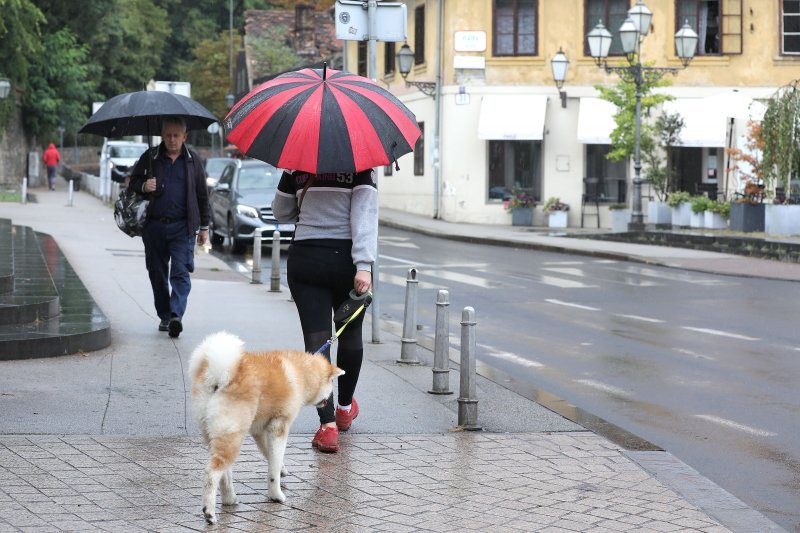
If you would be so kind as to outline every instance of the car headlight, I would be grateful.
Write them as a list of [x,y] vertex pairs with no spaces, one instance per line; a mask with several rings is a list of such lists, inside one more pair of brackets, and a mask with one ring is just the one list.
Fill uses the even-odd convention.
[[243,205],[237,205],[236,209],[238,214],[251,218],[259,219],[259,215],[258,211],[254,208],[249,206]]

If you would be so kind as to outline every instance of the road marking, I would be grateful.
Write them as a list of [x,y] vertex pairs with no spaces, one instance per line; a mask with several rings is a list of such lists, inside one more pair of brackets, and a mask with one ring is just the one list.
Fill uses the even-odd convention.
[[544,284],[554,286],[560,288],[596,288],[598,285],[588,285],[577,281],[549,276],[532,276],[532,281],[538,281]]
[[393,241],[386,238],[381,238],[380,241],[381,246],[388,246],[400,248],[419,249],[419,246],[413,243],[414,242],[409,242]]
[[485,355],[514,363],[529,368],[541,368],[545,366],[542,363],[524,358],[512,353],[504,352],[487,352]]
[[455,282],[474,286],[482,288],[511,288],[512,286],[494,281],[484,278],[445,270],[434,269],[430,270],[425,270],[423,274]]
[[770,437],[777,436],[777,433],[772,432],[748,426],[726,419],[711,415],[699,414],[693,416],[719,425],[758,436]]
[[[660,285],[657,281],[645,280],[630,276],[619,277],[618,275],[610,276],[604,276],[602,272],[598,275],[592,275],[593,280],[601,279],[615,283],[638,287],[651,287]],[[559,267],[548,267],[542,269],[549,271],[565,275],[583,278],[587,277],[585,271],[579,268]]]
[[556,262],[544,262],[544,264],[549,265],[583,265],[586,263],[583,261],[558,261]]
[[628,266],[612,269],[653,278],[684,282],[694,284],[708,286],[727,285],[731,283],[727,281],[703,278],[695,273],[687,274],[666,271],[661,272],[648,268],[633,266]]
[[716,358],[709,356],[697,353],[691,350],[679,348],[673,348],[672,350],[682,354],[689,355],[697,358],[710,360],[715,362]]
[[577,383],[618,396],[629,397],[630,393],[622,389],[595,380],[585,379],[581,379],[577,380],[573,380],[573,382]]
[[637,320],[652,323],[664,323],[665,321],[663,320],[647,317],[635,315],[623,314],[614,314],[617,316],[633,320]]
[[[397,276],[380,271],[379,274],[379,281],[382,283],[387,283],[403,287],[407,286],[407,281],[406,277]],[[418,281],[418,288],[423,289],[442,289],[442,286],[429,283],[422,281]]]
[[560,267],[546,267],[542,269],[544,270],[551,271],[556,273],[570,275],[577,277],[585,277],[584,271],[578,268]]
[[554,304],[559,305],[576,308],[591,311],[600,311],[601,309],[593,307],[567,302],[555,299],[545,299],[546,302]]
[[755,341],[762,340],[759,338],[751,337],[734,333],[727,332],[719,330],[710,329],[706,328],[698,328],[686,326],[683,326],[682,329],[719,336],[723,336],[740,340]]

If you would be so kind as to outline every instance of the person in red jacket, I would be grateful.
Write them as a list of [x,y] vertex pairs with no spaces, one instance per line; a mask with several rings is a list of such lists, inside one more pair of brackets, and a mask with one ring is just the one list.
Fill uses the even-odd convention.
[[55,190],[55,181],[58,165],[60,161],[60,154],[54,144],[50,143],[43,156],[43,160],[47,168],[47,174],[49,189],[51,190]]

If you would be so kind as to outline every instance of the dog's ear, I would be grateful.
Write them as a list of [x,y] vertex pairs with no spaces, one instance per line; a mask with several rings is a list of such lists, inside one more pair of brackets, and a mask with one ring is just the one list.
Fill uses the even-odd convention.
[[331,366],[330,379],[333,379],[337,377],[345,374],[345,371],[335,366]]

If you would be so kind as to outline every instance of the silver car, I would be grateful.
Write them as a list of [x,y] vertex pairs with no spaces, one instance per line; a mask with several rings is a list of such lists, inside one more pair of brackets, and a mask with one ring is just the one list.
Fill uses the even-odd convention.
[[220,245],[228,236],[232,254],[243,254],[248,244],[253,242],[255,231],[262,231],[265,240],[270,240],[275,229],[280,232],[281,242],[288,243],[293,237],[295,228],[294,224],[279,224],[273,215],[271,206],[282,171],[267,163],[256,160],[242,160],[236,159],[226,165],[221,174],[218,182],[211,192],[210,199],[211,216],[210,227],[211,243]]

